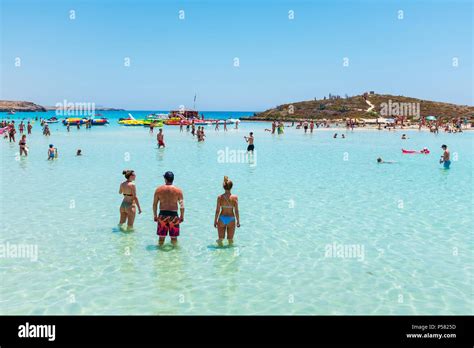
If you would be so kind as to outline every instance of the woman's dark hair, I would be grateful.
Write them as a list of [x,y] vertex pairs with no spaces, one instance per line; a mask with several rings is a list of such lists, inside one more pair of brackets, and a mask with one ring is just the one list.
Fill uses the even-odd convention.
[[132,170],[125,170],[121,173],[126,177],[124,178],[129,179],[131,175],[134,175],[134,171]]

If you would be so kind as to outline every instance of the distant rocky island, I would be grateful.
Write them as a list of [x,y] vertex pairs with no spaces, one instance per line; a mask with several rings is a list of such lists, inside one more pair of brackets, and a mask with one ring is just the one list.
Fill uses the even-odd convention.
[[23,101],[12,101],[0,100],[0,112],[7,112],[11,111],[20,112],[43,112],[48,111],[44,107],[31,102]]
[[318,120],[324,119],[331,120],[351,118],[363,118],[367,119],[380,117],[393,118],[398,116],[402,116],[408,119],[417,119],[421,117],[430,115],[444,119],[459,117],[466,118],[474,118],[474,107],[466,105],[459,105],[441,102],[431,101],[408,97],[383,94],[378,94],[371,92],[355,96],[339,96],[330,94],[322,99],[317,99],[284,104],[276,107],[256,114],[252,117],[240,118],[244,120],[253,120],[270,121],[274,120],[289,121],[308,119],[313,119]]
[[[19,112],[44,112],[54,110],[58,108],[55,106],[43,106],[36,104],[32,102],[22,101],[12,101],[0,100],[0,112],[8,112],[12,111]],[[99,107],[95,106],[94,110],[99,111],[124,111],[124,109],[111,108],[105,107]]]

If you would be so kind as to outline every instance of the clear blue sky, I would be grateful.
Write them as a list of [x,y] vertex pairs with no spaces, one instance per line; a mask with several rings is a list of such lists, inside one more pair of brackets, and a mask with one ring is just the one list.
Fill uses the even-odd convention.
[[[180,105],[192,107],[193,99],[197,93],[196,109],[205,110],[232,110],[259,111],[285,103],[323,97],[329,93],[355,95],[368,91],[473,105],[473,6],[470,0],[391,1],[387,0],[269,1],[249,0],[232,1],[203,0],[169,1],[133,0],[40,0],[1,0],[1,82],[0,99],[32,101],[44,105],[53,105],[66,99],[72,102],[91,102],[104,106],[148,110],[174,109]],[[131,67],[124,67],[124,57],[131,57]],[[179,20],[179,10],[185,10],[185,20]],[[343,57],[349,57],[349,67],[343,67]],[[458,58],[459,67],[452,67],[453,56]],[[15,57],[21,58],[21,67],[15,67]],[[234,67],[234,57],[239,57],[240,67]],[[75,11],[76,19],[70,20],[70,9]],[[287,18],[290,10],[294,10],[294,20]],[[398,19],[398,10],[403,10],[404,19]]]

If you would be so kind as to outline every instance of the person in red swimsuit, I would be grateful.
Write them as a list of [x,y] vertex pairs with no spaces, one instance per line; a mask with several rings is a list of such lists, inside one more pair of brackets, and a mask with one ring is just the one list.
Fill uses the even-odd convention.
[[159,133],[157,134],[158,148],[165,147],[164,139],[164,135],[161,128],[160,130],[159,128]]

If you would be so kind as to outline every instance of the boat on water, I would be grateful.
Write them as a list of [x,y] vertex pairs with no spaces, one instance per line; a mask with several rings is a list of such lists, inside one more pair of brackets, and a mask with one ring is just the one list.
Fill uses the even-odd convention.
[[198,111],[194,110],[184,109],[186,110],[177,110],[171,111],[168,116],[168,120],[164,121],[166,125],[189,125],[193,124],[199,126],[221,124],[227,123],[228,124],[232,124],[236,122],[240,122],[239,120],[231,119],[224,120],[222,119],[204,119],[204,116],[199,117]]
[[56,123],[59,123],[59,119],[53,116],[53,117],[50,118],[44,121],[47,123],[50,124]]
[[118,123],[125,126],[142,126],[144,125],[144,121],[142,120],[121,120],[123,121],[119,121]]
[[101,117],[103,118],[94,118],[90,121],[92,121],[92,125],[105,125],[109,123],[107,118]]
[[197,119],[190,119],[192,120],[187,119],[173,118],[165,122],[166,125],[189,125],[193,124],[196,126],[202,126],[207,125],[209,126],[219,124],[223,124],[225,123],[229,125],[238,122],[240,122],[240,120],[231,119],[223,120],[205,119],[207,120]]
[[144,120],[136,120],[129,112],[129,117],[127,118],[120,118],[118,122],[120,124],[124,126],[143,126],[144,124]]
[[13,110],[10,111],[6,114],[10,115],[14,115],[15,113],[15,111]]
[[182,125],[180,124],[186,125],[191,124],[194,119],[194,121],[197,126],[196,122],[200,120],[198,111],[189,109],[182,109],[180,110],[172,110],[168,115],[168,119],[164,121],[166,125]]
[[83,124],[87,121],[85,119],[81,118],[74,117],[70,117],[63,120],[63,125],[67,125],[69,123],[71,125]]
[[168,118],[168,114],[151,114],[147,116],[145,120],[143,120],[143,125],[146,127],[150,127],[151,124],[153,124],[153,127],[162,127],[164,124],[165,120],[169,119]]
[[150,114],[144,119],[136,119],[129,113],[127,118],[119,118],[118,123],[125,126],[143,126],[148,127],[152,124],[156,127],[161,127],[164,125],[176,126],[183,125],[189,125],[193,124],[197,126],[213,125],[218,124],[233,124],[241,121],[237,119],[204,119],[204,116],[199,117],[199,113],[195,110],[186,109],[182,110],[174,110],[167,114]]

